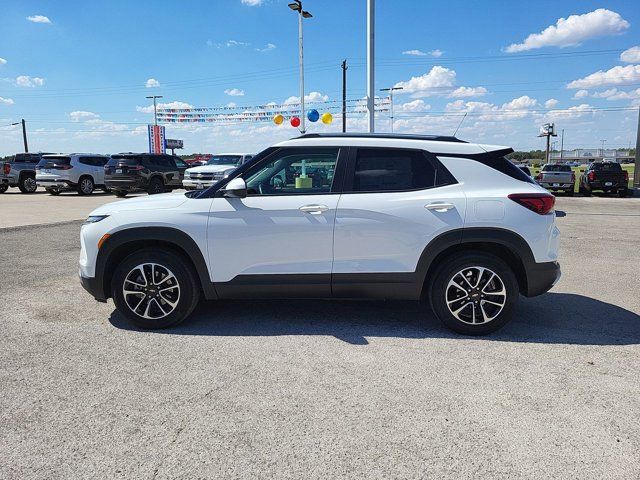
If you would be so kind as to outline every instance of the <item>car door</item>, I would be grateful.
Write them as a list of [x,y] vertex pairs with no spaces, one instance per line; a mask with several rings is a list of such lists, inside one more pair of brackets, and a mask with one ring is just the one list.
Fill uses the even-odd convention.
[[[336,174],[340,170],[345,150],[331,147],[283,147],[236,174],[247,182],[247,198],[226,198],[218,194],[211,204],[208,226],[208,239],[211,276],[221,297],[263,296],[308,297],[329,297],[335,213],[341,186]],[[307,175],[307,170],[321,165],[328,174],[323,177]]]
[[[337,208],[334,239],[333,296],[367,296],[371,287],[390,297],[403,297],[402,284],[413,280],[421,254],[430,241],[442,233],[463,227],[466,203],[462,190],[453,177],[433,155],[421,150],[390,148],[352,148],[346,173],[344,188]],[[411,290],[412,285],[404,285]]]
[[186,170],[189,166],[183,160],[178,157],[172,157],[172,158],[176,167],[178,170],[178,180],[176,183],[177,186],[182,186],[182,181],[184,178],[184,174]]
[[104,167],[110,158],[107,157],[97,156],[93,158],[93,166],[95,183],[99,185],[104,185],[105,179]]

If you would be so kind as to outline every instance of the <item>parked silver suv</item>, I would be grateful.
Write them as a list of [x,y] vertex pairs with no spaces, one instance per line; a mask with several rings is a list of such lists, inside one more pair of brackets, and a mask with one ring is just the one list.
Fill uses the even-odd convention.
[[36,181],[39,186],[43,186],[50,195],[56,195],[65,190],[76,190],[81,195],[90,195],[96,187],[106,190],[104,179],[104,167],[111,157],[105,155],[74,153],[66,154],[44,155],[36,168]]

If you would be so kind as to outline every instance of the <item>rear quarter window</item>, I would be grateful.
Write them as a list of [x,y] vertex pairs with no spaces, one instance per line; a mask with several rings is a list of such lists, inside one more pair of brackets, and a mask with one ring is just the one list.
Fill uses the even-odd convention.
[[490,153],[469,157],[512,178],[529,183],[535,183],[533,179],[526,174],[519,168],[506,158],[499,154],[488,152]]

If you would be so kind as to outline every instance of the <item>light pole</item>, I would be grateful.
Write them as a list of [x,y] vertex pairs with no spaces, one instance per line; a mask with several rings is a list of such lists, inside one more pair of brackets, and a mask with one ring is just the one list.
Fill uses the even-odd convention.
[[369,133],[375,133],[375,107],[374,103],[375,89],[375,0],[367,0],[367,51],[366,55],[367,71],[367,99],[368,121],[368,129]]
[[153,99],[154,111],[154,125],[158,126],[157,125],[157,105],[156,100],[159,98],[163,98],[163,96],[159,95],[155,95],[151,96],[146,96],[147,99]]
[[28,147],[26,131],[26,124],[24,119],[22,119],[21,122],[16,122],[11,124],[11,126],[22,125],[23,140],[25,153],[28,153]]
[[301,119],[301,132],[303,135],[306,131],[305,122],[304,83],[304,66],[303,43],[303,18],[311,18],[312,14],[307,11],[303,10],[302,4],[302,0],[294,0],[294,2],[287,5],[292,10],[298,12],[298,20],[299,18],[298,27],[299,33],[298,37],[299,49],[299,63],[300,91]]
[[397,90],[401,90],[404,88],[402,87],[389,87],[391,88],[386,88],[380,89],[380,91],[389,92],[390,100],[390,132],[393,133],[393,124],[394,120],[393,107],[393,91]]
[[604,160],[605,154],[605,145],[606,141],[605,139],[601,139],[601,154]]

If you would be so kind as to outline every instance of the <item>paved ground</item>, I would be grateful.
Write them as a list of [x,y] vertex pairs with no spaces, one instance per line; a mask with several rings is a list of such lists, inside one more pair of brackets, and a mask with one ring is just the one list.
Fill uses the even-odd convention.
[[[80,220],[86,218],[91,211],[104,204],[119,200],[115,195],[105,193],[98,189],[91,196],[81,196],[74,192],[64,192],[57,196],[52,196],[40,188],[34,194],[23,194],[16,188],[9,188],[6,192],[0,195],[0,228],[42,224],[50,224],[73,220]],[[128,196],[132,197],[145,194],[137,193]]]
[[557,219],[563,233],[562,256],[564,278],[548,295],[521,301],[516,319],[498,334],[474,340],[447,333],[428,312],[414,304],[355,302],[227,302],[200,306],[194,318],[177,328],[159,334],[132,330],[109,304],[97,304],[81,289],[76,278],[79,223],[0,230],[0,478],[376,478],[640,478],[640,236],[640,199],[560,198],[557,207],[567,215]]

